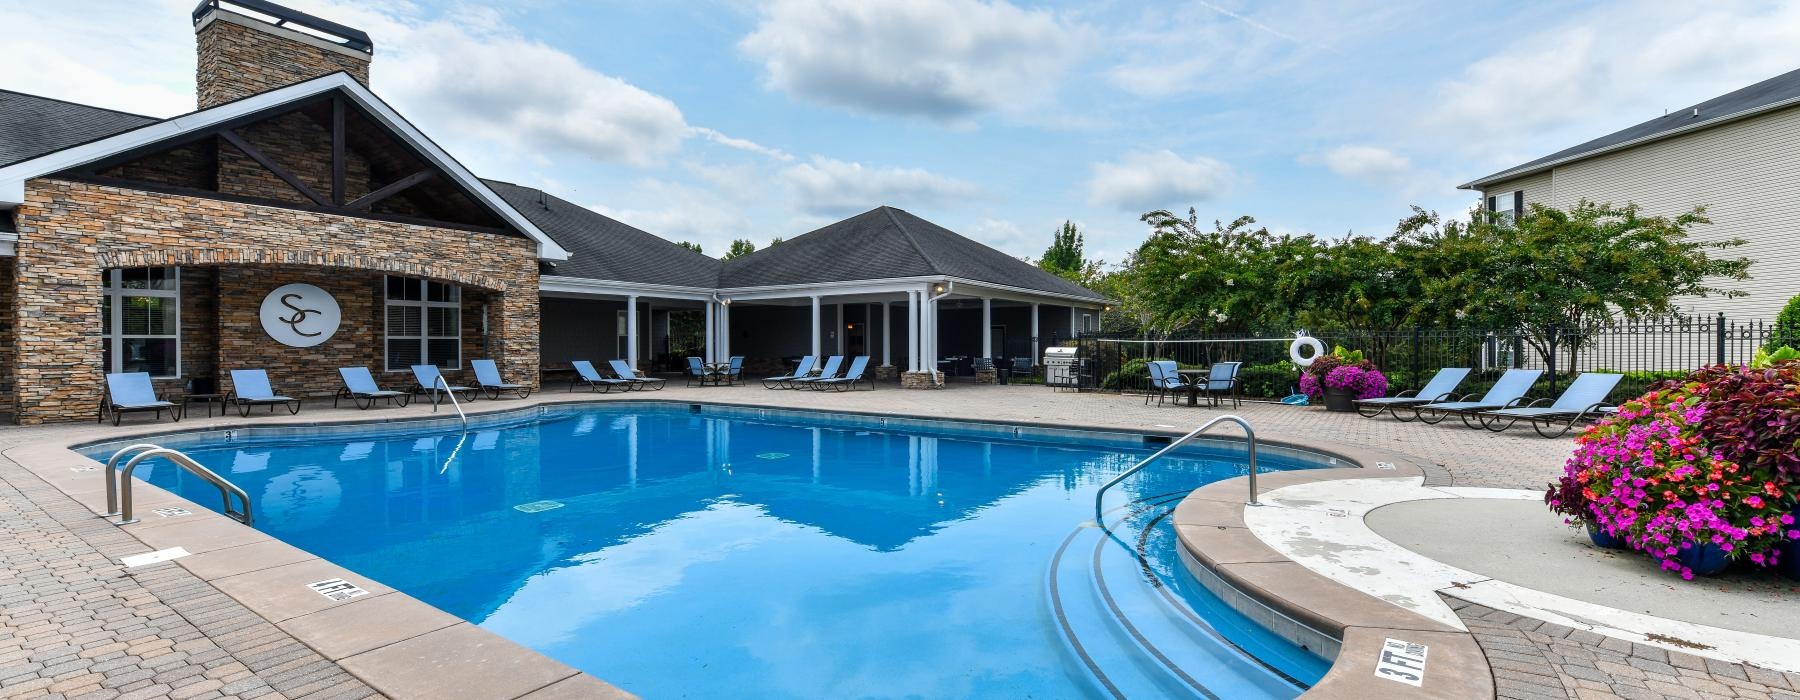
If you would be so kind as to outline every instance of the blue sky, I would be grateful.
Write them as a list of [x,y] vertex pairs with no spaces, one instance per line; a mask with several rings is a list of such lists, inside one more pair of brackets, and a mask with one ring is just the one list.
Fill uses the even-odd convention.
[[[290,5],[370,32],[377,46],[373,88],[480,174],[543,188],[670,239],[699,241],[715,255],[733,238],[789,237],[880,204],[900,206],[1018,256],[1036,256],[1064,218],[1084,226],[1090,255],[1117,262],[1142,239],[1144,210],[1195,206],[1206,219],[1250,214],[1277,231],[1383,234],[1415,204],[1460,215],[1474,200],[1456,184],[1797,67],[1790,47],[1800,44],[1800,6],[1779,3],[1099,2],[1008,3],[999,0],[531,1],[492,7],[477,3],[293,0]],[[76,3],[0,0],[13,31],[0,66],[0,87],[162,116],[192,109],[192,0]]]

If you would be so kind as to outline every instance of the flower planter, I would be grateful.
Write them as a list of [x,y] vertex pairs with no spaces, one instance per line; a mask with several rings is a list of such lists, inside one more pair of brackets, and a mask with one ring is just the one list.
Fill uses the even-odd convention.
[[1351,412],[1355,410],[1354,397],[1349,391],[1327,387],[1324,391],[1325,404],[1328,411],[1335,412]]
[[1628,545],[1624,539],[1612,535],[1595,525],[1590,524],[1585,527],[1593,544],[1604,549],[1626,549]]
[[1711,576],[1722,572],[1728,565],[1725,552],[1716,544],[1706,543],[1693,545],[1679,551],[1676,557],[1677,562],[1691,571],[1696,576]]

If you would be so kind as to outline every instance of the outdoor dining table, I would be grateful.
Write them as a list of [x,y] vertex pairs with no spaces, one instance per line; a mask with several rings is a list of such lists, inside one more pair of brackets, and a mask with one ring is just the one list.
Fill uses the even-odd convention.
[[1189,407],[1197,407],[1197,399],[1201,389],[1211,371],[1211,367],[1201,368],[1177,369],[1178,373],[1188,386],[1186,390]]
[[704,373],[701,379],[701,385],[705,386],[709,378],[714,386],[719,386],[725,384],[729,378],[730,362],[710,362],[702,364]]

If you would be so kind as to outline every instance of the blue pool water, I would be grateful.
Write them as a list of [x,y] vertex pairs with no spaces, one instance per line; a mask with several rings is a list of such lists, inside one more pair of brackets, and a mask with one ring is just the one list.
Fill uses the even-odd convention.
[[[872,419],[815,419],[796,413],[679,405],[613,403],[559,408],[464,433],[393,424],[288,437],[202,433],[156,441],[186,451],[251,494],[257,528],[645,697],[1103,697],[1108,693],[1059,629],[1057,609],[1078,610],[1047,596],[1046,573],[1057,550],[1089,519],[1097,487],[1157,447],[1127,436],[1012,433],[1014,429],[963,424],[887,426]],[[1291,697],[1323,674],[1325,663],[1255,627],[1195,585],[1178,562],[1167,510],[1188,489],[1244,473],[1243,455],[1215,446],[1190,449],[1108,493],[1135,534],[1117,541],[1143,548],[1143,588],[1165,586],[1221,633],[1227,670],[1196,680],[1219,697]],[[137,475],[204,505],[218,504],[213,488],[170,465],[149,463]],[[1265,471],[1320,466],[1318,456],[1278,451],[1261,460]],[[102,460],[117,445],[97,445],[86,452]]]

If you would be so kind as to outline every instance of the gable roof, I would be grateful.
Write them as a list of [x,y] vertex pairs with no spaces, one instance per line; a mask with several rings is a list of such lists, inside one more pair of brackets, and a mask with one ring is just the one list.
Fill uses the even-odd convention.
[[383,101],[345,72],[336,72],[168,119],[151,121],[123,131],[0,166],[0,206],[21,204],[25,181],[74,167],[314,97],[335,90],[364,110],[373,121],[422,155],[426,162],[441,170],[481,204],[538,244],[538,258],[560,260],[569,258],[566,250]]
[[572,253],[569,260],[557,263],[549,274],[590,279],[713,289],[717,286],[721,262],[715,259],[534,188],[495,180],[486,180],[488,184],[515,208]]
[[1800,70],[1795,70],[1612,133],[1461,185],[1458,189],[1476,189],[1505,180],[1538,173],[1559,165],[1735,121],[1759,114],[1800,104]]
[[882,206],[724,263],[719,282],[721,289],[931,276],[945,276],[1103,302],[1104,297],[1032,265],[898,208]]
[[122,112],[6,90],[0,90],[0,166],[5,166],[158,121],[152,117]]

